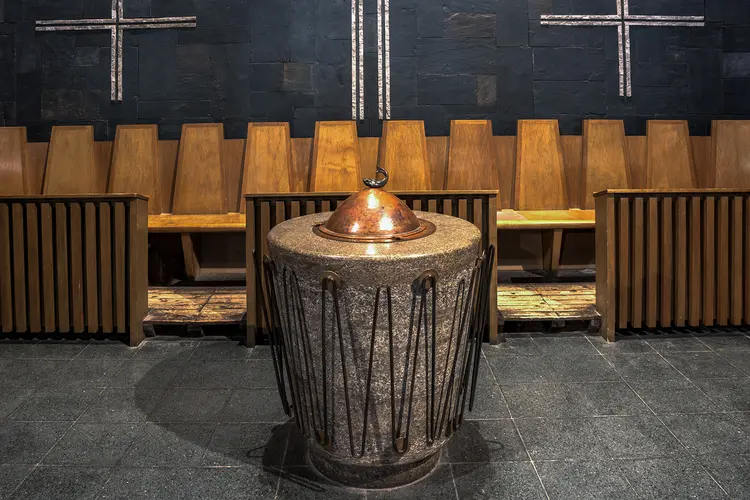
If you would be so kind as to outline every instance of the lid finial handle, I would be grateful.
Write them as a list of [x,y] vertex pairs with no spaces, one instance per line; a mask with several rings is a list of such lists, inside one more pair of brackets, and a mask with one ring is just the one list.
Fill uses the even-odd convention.
[[[383,188],[387,183],[389,179],[389,175],[387,171],[381,167],[377,165],[375,179],[367,178],[363,178],[363,181],[366,186],[370,188]],[[380,180],[376,180],[379,173],[384,177]]]

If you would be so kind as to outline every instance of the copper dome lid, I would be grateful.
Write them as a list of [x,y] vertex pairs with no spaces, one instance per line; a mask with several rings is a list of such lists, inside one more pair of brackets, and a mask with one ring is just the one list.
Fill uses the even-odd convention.
[[314,227],[314,232],[320,236],[343,241],[373,243],[383,243],[421,238],[435,232],[434,224],[418,218],[404,202],[394,195],[383,190],[389,178],[388,173],[378,166],[376,172],[384,177],[380,180],[364,178],[363,181],[367,188],[352,195],[339,205],[327,221]]

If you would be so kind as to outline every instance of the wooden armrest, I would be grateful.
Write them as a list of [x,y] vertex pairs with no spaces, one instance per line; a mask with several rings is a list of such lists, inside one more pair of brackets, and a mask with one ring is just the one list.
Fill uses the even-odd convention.
[[240,232],[245,231],[246,223],[246,218],[245,214],[235,213],[228,213],[226,214],[216,214],[182,215],[171,214],[149,215],[148,220],[148,226],[149,232],[158,233],[177,233],[200,232]]
[[592,229],[595,225],[595,219],[594,210],[584,210],[573,209],[569,210],[550,210],[528,211],[517,211],[505,210],[497,212],[497,228],[505,230],[551,229]]

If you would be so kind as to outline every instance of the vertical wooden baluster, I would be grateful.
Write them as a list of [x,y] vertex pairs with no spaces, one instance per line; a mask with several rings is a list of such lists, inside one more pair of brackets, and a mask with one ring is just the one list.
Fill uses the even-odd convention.
[[427,211],[433,213],[438,213],[437,202],[437,200],[433,199],[429,199],[427,206]]
[[25,265],[26,257],[24,231],[25,230],[23,216],[24,206],[20,203],[13,203],[11,208],[12,230],[11,240],[13,253],[13,282],[15,326],[15,331],[20,333],[27,332],[26,298],[26,274]]
[[645,251],[643,238],[645,229],[644,208],[644,197],[636,197],[633,202],[633,217],[632,226],[633,230],[632,241],[632,249],[631,253],[632,257],[632,306],[631,323],[634,328],[642,328],[643,322],[644,282],[644,263]]
[[707,326],[713,325],[715,321],[715,269],[716,265],[715,254],[715,198],[711,196],[705,198],[704,204],[703,223],[703,271],[703,312],[702,316],[703,324]]
[[12,283],[11,252],[10,215],[10,205],[6,203],[0,203],[0,318],[2,321],[2,332],[8,333],[13,331],[13,288]]
[[39,231],[39,213],[38,206],[32,202],[25,203],[26,209],[27,260],[28,306],[28,328],[30,332],[42,332],[42,318],[40,285],[40,271],[39,266],[40,262],[38,233]]
[[729,273],[730,256],[729,235],[729,196],[720,196],[717,201],[718,202],[717,225],[716,232],[717,236],[716,247],[716,266],[717,270],[716,283],[716,321],[718,325],[725,326],[728,324],[729,314],[729,288],[730,284]]
[[730,321],[732,325],[741,325],[743,316],[742,312],[743,304],[743,276],[748,273],[749,269],[743,265],[743,234],[747,231],[743,225],[743,199],[740,195],[732,197],[731,212],[731,231],[730,235],[731,243],[731,270],[729,271],[730,277],[730,296],[731,312]]
[[69,244],[70,252],[69,256],[70,266],[70,276],[69,280],[73,330],[76,333],[82,333],[84,329],[85,316],[84,311],[84,303],[85,299],[84,292],[83,265],[82,219],[81,221],[82,212],[80,203],[76,202],[72,202],[69,206],[70,229],[69,238]]
[[50,203],[42,202],[39,207],[40,217],[41,270],[42,297],[43,313],[44,332],[48,333],[55,332],[57,323],[56,318],[56,303],[55,290],[56,286],[54,254],[55,237],[53,229],[53,207]]
[[660,323],[661,327],[666,328],[671,326],[674,319],[673,314],[673,262],[674,258],[673,253],[673,199],[669,197],[664,197],[661,201],[661,253],[660,274],[661,278],[660,297]]
[[107,202],[102,202],[99,206],[99,231],[98,236],[99,258],[99,292],[100,318],[102,333],[108,334],[113,332],[114,313],[112,271],[112,223],[111,225],[112,204]]
[[658,198],[650,196],[647,200],[647,212],[646,243],[647,247],[646,264],[646,326],[649,328],[655,328],[657,323],[657,311],[659,302],[658,287],[659,264],[658,259],[659,236],[658,229]]
[[71,328],[70,317],[69,287],[68,272],[68,249],[67,208],[65,204],[61,203],[55,203],[54,207],[55,219],[55,239],[56,257],[55,268],[57,280],[57,325],[60,332],[69,332]]
[[674,320],[677,327],[685,327],[686,315],[687,283],[687,276],[688,272],[687,265],[687,199],[681,196],[676,201],[676,208],[674,221],[675,229],[675,315]]
[[113,245],[112,254],[114,261],[113,269],[114,277],[113,275],[114,288],[113,292],[115,308],[114,319],[115,331],[120,334],[129,334],[128,329],[126,311],[126,298],[127,296],[125,272],[126,247],[128,243],[126,237],[126,224],[125,203],[121,201],[114,202],[114,221],[112,229],[113,237]]
[[618,200],[618,215],[617,224],[618,228],[616,233],[618,242],[618,247],[619,275],[617,279],[616,294],[619,298],[617,310],[617,322],[618,328],[622,329],[627,328],[630,317],[630,309],[629,305],[630,265],[629,253],[630,245],[630,201],[628,197],[623,197]]
[[85,293],[87,322],[86,327],[89,332],[94,332],[99,330],[98,295],[98,275],[97,268],[98,264],[97,253],[97,228],[96,207],[94,203],[89,202],[84,205],[84,237],[85,259],[84,263],[85,269]]
[[689,325],[695,327],[699,326],[702,318],[702,305],[701,301],[702,293],[702,263],[701,225],[702,201],[700,197],[694,196],[689,201],[689,221],[688,225],[689,237],[688,247],[689,249],[689,259],[688,274],[689,278],[688,287],[688,305]]
[[291,202],[291,218],[295,218],[300,216],[300,202],[296,200],[295,200]]

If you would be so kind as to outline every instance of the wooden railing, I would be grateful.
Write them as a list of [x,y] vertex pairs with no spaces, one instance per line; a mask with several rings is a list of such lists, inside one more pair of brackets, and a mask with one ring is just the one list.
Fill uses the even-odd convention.
[[130,345],[137,345],[143,338],[142,322],[147,310],[147,198],[137,195],[114,195],[0,197],[0,324],[2,332],[23,335],[42,333],[128,335]]
[[750,324],[750,190],[706,189],[702,190],[606,190],[596,194],[596,251],[597,309],[602,316],[602,335],[613,341],[616,329],[635,328],[721,326]]
[[[261,269],[263,255],[268,253],[267,238],[268,232],[276,225],[290,218],[333,210],[352,193],[300,193],[284,194],[264,194],[246,195],[247,233],[246,241],[247,283],[247,345],[254,345],[258,334],[262,332],[264,325],[261,302],[258,298],[258,293],[262,291],[262,284],[257,280],[256,269]],[[393,192],[412,209],[451,215],[461,218],[475,224],[482,231],[482,249],[497,245],[497,232],[495,228],[496,201],[497,191],[467,191]],[[495,300],[489,300],[488,340],[492,343],[497,343],[497,314]],[[490,287],[491,298],[496,296],[497,274],[492,272]]]

